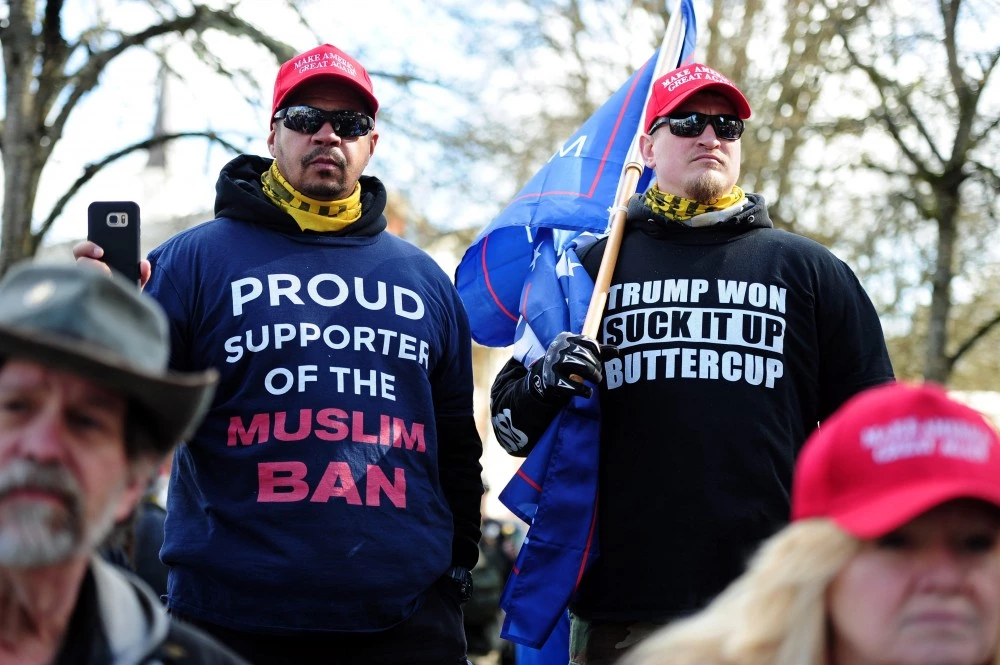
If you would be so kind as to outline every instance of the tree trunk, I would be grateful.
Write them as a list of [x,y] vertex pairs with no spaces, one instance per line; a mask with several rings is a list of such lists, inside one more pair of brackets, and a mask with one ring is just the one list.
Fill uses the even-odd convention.
[[950,287],[954,276],[954,260],[956,241],[955,217],[957,209],[957,192],[942,192],[937,195],[939,209],[937,254],[934,273],[931,280],[932,287],[929,324],[924,374],[924,378],[944,385],[948,382],[951,371],[951,362],[947,354],[948,324],[952,303]]
[[[220,31],[259,44],[271,51],[279,62],[293,57],[294,49],[232,13],[232,8],[215,9],[202,3],[158,3],[158,19],[135,32],[126,32],[102,23],[83,30],[79,42],[67,42],[62,33],[63,0],[7,0],[8,14],[0,24],[0,47],[3,53],[6,97],[0,135],[4,182],[0,244],[0,276],[18,261],[33,256],[44,235],[69,198],[100,169],[127,153],[159,144],[155,136],[122,148],[85,167],[80,177],[70,184],[47,217],[33,218],[42,171],[78,102],[98,86],[103,72],[111,61],[134,47],[161,52],[163,36],[187,41],[189,50],[223,74],[233,75],[241,71],[224,65],[201,39],[205,31]],[[213,132],[199,134],[224,144]],[[406,82],[416,79],[405,76],[400,79]],[[193,136],[189,131],[175,136]]]

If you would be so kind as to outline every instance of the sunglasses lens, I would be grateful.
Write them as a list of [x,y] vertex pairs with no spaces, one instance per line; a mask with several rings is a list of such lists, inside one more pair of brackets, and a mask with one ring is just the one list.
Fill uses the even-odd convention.
[[668,119],[670,131],[676,136],[685,137],[693,137],[698,136],[703,132],[708,120],[708,116],[700,113],[692,113],[674,117],[670,116]]
[[324,118],[321,111],[312,107],[304,106],[297,106],[285,109],[284,123],[285,127],[299,133],[312,134],[319,130],[324,122]]
[[313,134],[320,130],[325,123],[329,122],[337,135],[343,138],[361,137],[372,129],[374,124],[372,119],[364,113],[349,110],[333,111],[326,111],[308,106],[295,106],[282,109],[284,126],[298,133]]
[[340,137],[356,137],[364,135],[370,130],[369,121],[369,117],[365,114],[353,111],[339,111],[331,113],[334,130]]
[[710,121],[718,138],[728,140],[735,140],[740,138],[744,130],[744,121],[735,116],[726,114],[710,116],[699,112],[694,112],[675,116],[668,116],[669,127],[672,134],[682,137],[695,137],[700,136]]
[[713,116],[712,123],[718,137],[723,139],[734,140],[739,139],[744,130],[744,122],[736,116],[728,115]]

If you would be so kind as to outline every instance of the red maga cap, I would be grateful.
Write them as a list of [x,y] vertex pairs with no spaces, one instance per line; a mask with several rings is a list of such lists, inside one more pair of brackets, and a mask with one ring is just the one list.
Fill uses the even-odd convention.
[[957,498],[976,498],[1000,506],[1000,439],[995,428],[979,412],[948,397],[943,389],[933,384],[916,385],[897,383],[870,389],[850,399],[807,440],[796,465],[792,496],[792,520],[827,516],[853,536],[866,540],[883,536],[938,505]]
[[352,87],[358,92],[368,105],[371,115],[375,115],[378,109],[378,102],[373,93],[372,82],[367,72],[355,59],[336,47],[329,44],[325,44],[298,55],[283,64],[280,68],[275,82],[271,115],[279,110],[287,97],[303,84],[324,78],[334,82],[339,82]]
[[751,108],[743,94],[725,77],[718,72],[703,64],[694,63],[671,71],[654,81],[646,109],[644,130],[647,134],[655,120],[670,113],[686,99],[697,92],[707,90],[715,91],[727,98],[733,105],[739,117],[744,120],[751,116]]

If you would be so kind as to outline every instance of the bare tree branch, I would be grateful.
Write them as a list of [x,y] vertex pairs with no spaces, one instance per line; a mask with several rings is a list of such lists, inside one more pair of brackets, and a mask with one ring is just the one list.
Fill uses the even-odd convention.
[[78,70],[68,77],[71,82],[69,94],[51,126],[50,137],[54,140],[61,136],[65,123],[81,98],[96,87],[99,77],[110,61],[130,48],[147,44],[154,38],[168,34],[182,34],[188,31],[202,32],[213,28],[234,35],[246,37],[268,49],[279,62],[291,58],[296,52],[294,48],[276,39],[232,14],[197,4],[190,15],[177,17],[148,27],[137,33],[123,34],[116,45],[106,50],[94,52]]
[[974,166],[977,175],[979,179],[995,190],[1000,191],[1000,173],[983,163],[977,160],[970,160],[970,164]]
[[1000,311],[988,321],[982,325],[969,337],[963,342],[953,354],[948,357],[948,364],[951,368],[984,337],[995,327],[1000,324]]
[[968,86],[965,81],[963,72],[959,64],[955,35],[961,0],[939,0],[939,8],[943,21],[944,28],[943,33],[943,40],[947,57],[948,71],[953,90],[959,97],[960,107],[963,106],[963,97],[967,95]]
[[[917,171],[922,179],[928,180],[933,177],[933,173],[929,166],[911,149],[902,135],[902,128],[896,121],[889,110],[890,101],[889,91],[896,89],[894,85],[872,66],[862,62],[844,35],[845,49],[849,56],[853,65],[864,72],[873,84],[882,102],[878,116],[884,123],[891,136],[898,147]],[[936,155],[940,157],[932,143],[932,149]]]
[[192,131],[159,135],[127,146],[106,156],[99,161],[85,166],[82,175],[63,193],[37,231],[32,233],[33,242],[36,247],[41,240],[62,213],[66,205],[80,189],[104,168],[110,164],[136,151],[147,150],[155,146],[165,144],[174,140],[186,138],[205,138],[226,148],[236,154],[241,152],[240,148],[214,132]]

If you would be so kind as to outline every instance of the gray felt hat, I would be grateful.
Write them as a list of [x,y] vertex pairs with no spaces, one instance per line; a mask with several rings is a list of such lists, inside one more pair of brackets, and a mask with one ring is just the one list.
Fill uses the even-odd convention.
[[87,267],[22,263],[13,267],[0,283],[0,357],[28,360],[64,371],[72,372],[121,394],[141,406],[161,453],[193,434],[211,403],[218,375],[214,369],[193,373],[180,373],[167,370],[170,348],[168,323],[162,308],[151,298],[144,295],[131,283]]

